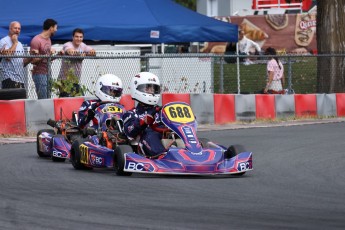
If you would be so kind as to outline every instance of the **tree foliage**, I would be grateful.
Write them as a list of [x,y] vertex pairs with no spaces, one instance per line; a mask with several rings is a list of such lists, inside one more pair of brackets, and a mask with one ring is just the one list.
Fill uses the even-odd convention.
[[183,6],[188,8],[194,11],[196,11],[196,0],[175,0],[176,3],[183,5]]

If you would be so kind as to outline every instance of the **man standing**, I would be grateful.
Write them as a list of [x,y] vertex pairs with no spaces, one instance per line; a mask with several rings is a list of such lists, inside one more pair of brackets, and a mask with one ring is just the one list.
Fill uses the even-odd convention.
[[[51,37],[56,33],[57,29],[57,22],[52,19],[45,19],[43,26],[43,31],[32,39],[30,47],[31,50],[37,50],[39,55],[45,55],[49,56],[55,53],[55,50],[51,48]],[[43,58],[35,58],[32,62],[34,65],[32,72],[33,82],[34,80],[37,95],[38,99],[43,99],[48,98],[48,85],[49,81],[48,70],[49,69],[48,62],[48,56]]]
[[2,82],[2,89],[9,88],[24,88],[24,83],[25,79],[24,78],[25,74],[24,69],[25,66],[30,63],[31,59],[29,58],[19,58],[14,56],[19,55],[24,55],[24,49],[22,43],[18,39],[21,30],[21,26],[19,22],[14,21],[9,24],[9,31],[8,35],[0,40],[0,46],[1,54],[10,57],[2,58],[1,63],[2,73],[3,77]]
[[[63,45],[63,52],[65,55],[74,56],[84,57],[85,56],[95,56],[95,50],[91,47],[87,45],[83,42],[84,34],[83,30],[79,28],[77,28],[73,30],[72,37],[72,41],[68,42]],[[71,72],[77,77],[79,82],[81,75],[82,63],[83,59],[81,58],[70,58],[66,59],[63,59],[59,75],[59,79],[63,80],[67,79],[67,75]]]
[[[244,31],[240,29],[239,34],[238,48],[240,56],[241,55],[251,55],[255,53],[251,53],[251,49],[255,49],[256,52],[261,52],[261,47],[257,43],[246,37]],[[249,59],[249,58],[245,58],[244,63],[245,65],[249,65],[254,63]]]

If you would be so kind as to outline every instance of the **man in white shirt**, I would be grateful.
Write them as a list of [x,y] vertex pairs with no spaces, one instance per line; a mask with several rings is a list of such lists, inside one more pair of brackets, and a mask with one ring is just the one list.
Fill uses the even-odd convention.
[[[240,29],[239,34],[238,48],[240,56],[241,55],[251,55],[255,54],[250,51],[254,48],[257,52],[261,52],[261,47],[255,42],[250,39],[249,39],[244,35],[244,31]],[[244,64],[246,65],[253,64],[253,63],[249,58],[245,58],[244,60]]]
[[19,58],[15,56],[25,55],[23,45],[18,39],[21,30],[21,26],[19,22],[14,21],[9,24],[9,34],[0,40],[0,51],[1,55],[6,55],[7,57],[1,59],[0,66],[2,70],[3,79],[2,80],[2,89],[9,88],[24,88],[25,76],[25,72],[24,67],[33,59],[29,58]]

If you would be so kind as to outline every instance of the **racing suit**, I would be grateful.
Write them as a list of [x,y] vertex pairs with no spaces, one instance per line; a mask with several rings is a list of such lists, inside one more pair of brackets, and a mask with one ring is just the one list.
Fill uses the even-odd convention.
[[[94,99],[92,100],[88,100],[84,101],[79,109],[78,114],[78,125],[80,129],[82,129],[86,127],[84,126],[89,126],[97,130],[99,127],[99,122],[97,118],[96,116],[95,118],[95,111],[100,104],[100,103],[104,102],[98,99]],[[121,108],[124,110],[124,106],[118,103],[110,102],[108,102],[108,103]]]
[[[157,106],[146,105],[139,102],[135,108],[124,113],[123,117],[124,127],[124,131],[128,138],[133,139],[139,138],[139,148],[141,148],[146,156],[150,157],[154,157],[158,156],[167,151],[164,147],[161,141],[162,137],[162,133],[156,131],[152,129],[152,125],[162,128],[166,126],[160,121],[160,113],[158,113],[159,107]],[[151,117],[152,121],[147,123],[145,120],[147,116]]]

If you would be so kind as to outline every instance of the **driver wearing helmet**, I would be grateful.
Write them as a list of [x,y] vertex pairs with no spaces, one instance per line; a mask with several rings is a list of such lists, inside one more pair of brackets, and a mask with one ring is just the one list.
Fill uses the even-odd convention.
[[126,112],[123,116],[124,128],[125,133],[129,139],[139,139],[138,151],[151,158],[156,158],[167,152],[166,150],[161,142],[162,134],[153,129],[153,126],[160,127],[165,127],[160,121],[160,115],[158,112],[160,108],[157,104],[158,104],[160,97],[160,82],[157,76],[149,72],[141,72],[132,78],[130,85],[131,95],[132,99],[138,102],[135,108]]
[[119,104],[122,94],[123,87],[122,82],[120,78],[112,74],[105,74],[98,78],[95,87],[95,96],[99,99],[88,100],[84,101],[81,106],[78,112],[78,122],[79,128],[83,129],[84,127],[88,125],[98,130],[99,123],[95,115],[95,111],[101,102],[107,102],[123,109],[124,111],[124,105]]

